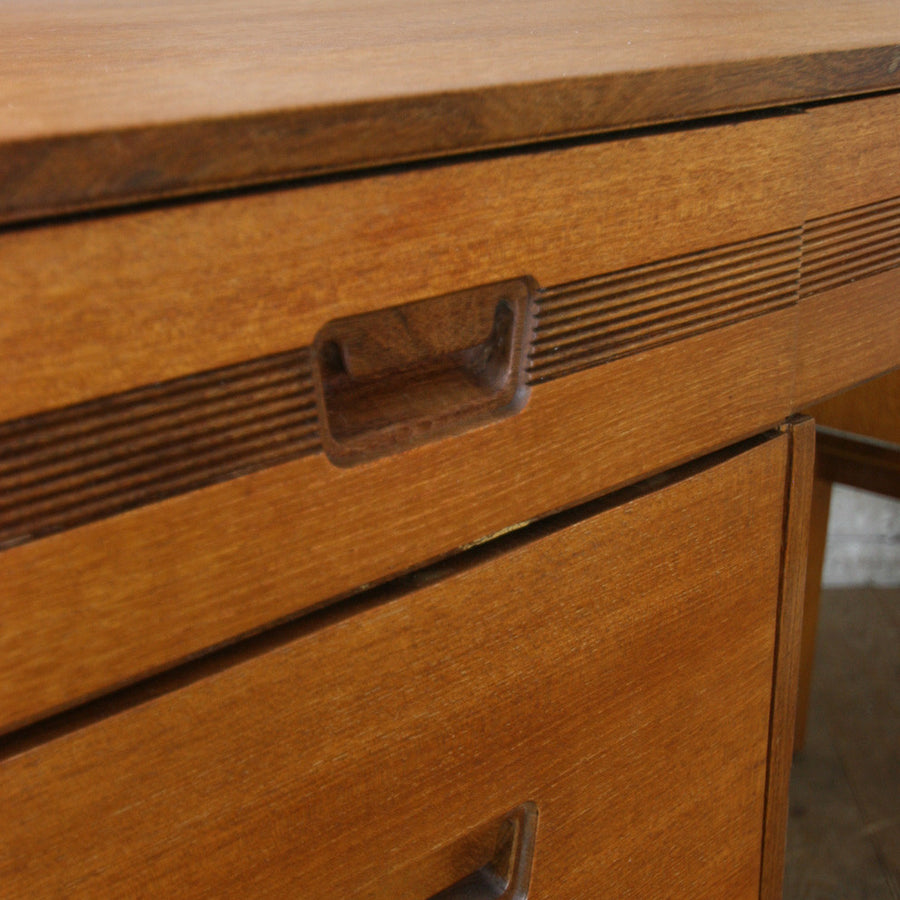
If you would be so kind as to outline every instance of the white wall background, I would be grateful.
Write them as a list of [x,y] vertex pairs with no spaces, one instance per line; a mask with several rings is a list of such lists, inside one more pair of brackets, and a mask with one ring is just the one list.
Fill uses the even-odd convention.
[[883,586],[900,586],[900,501],[834,484],[832,494],[823,578],[823,585],[829,587],[872,585]]

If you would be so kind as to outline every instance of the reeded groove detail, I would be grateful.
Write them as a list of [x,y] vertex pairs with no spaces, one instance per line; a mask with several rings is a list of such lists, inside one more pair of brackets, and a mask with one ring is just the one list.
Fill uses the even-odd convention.
[[900,197],[887,200],[810,221],[804,226],[800,293],[803,297],[819,293],[869,277],[900,266]]
[[791,229],[751,240],[620,271],[540,292],[536,302],[536,329],[528,366],[528,383],[539,383],[792,305],[797,302],[801,229]]
[[[133,390],[0,425],[0,550],[314,453],[322,451],[310,349],[304,348]],[[794,305],[799,299],[900,266],[900,197],[810,221],[798,228],[538,291],[534,299],[535,331],[528,357],[526,382],[537,384]]]
[[309,351],[301,349],[141,388],[84,403],[0,424],[0,550],[316,452],[321,451]]

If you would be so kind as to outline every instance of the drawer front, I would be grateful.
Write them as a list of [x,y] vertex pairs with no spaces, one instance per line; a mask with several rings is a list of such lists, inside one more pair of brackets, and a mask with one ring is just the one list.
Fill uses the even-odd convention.
[[[580,502],[768,428],[789,413],[800,224],[804,116],[791,115],[416,169],[0,233],[0,355],[5,389],[0,397],[0,732],[449,553],[508,527]],[[329,460],[314,388],[315,337],[330,322],[513,279],[532,285],[518,412],[407,450],[345,467]]]
[[344,897],[425,900],[479,866],[491,825],[521,803],[536,803],[538,819],[530,898],[758,897],[789,440],[778,435],[498,539],[417,576],[314,615],[118,698],[119,708],[88,706],[6,744],[0,774],[4,811],[0,878],[5,896]]
[[800,286],[795,409],[893,368],[900,362],[900,145],[897,124],[900,119],[900,98],[897,94],[812,109],[808,114],[810,129],[809,183]]

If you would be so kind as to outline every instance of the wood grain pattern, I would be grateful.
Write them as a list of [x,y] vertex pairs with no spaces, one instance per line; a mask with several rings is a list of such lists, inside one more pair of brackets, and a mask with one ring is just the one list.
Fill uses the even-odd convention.
[[[317,335],[315,350],[301,349],[0,424],[0,549],[15,545],[324,449],[333,463],[353,464],[470,428],[518,410],[528,398],[520,389],[520,360],[528,346],[530,383],[541,382],[790,306],[796,302],[801,229],[796,229],[554,288],[533,289],[524,278],[329,322]],[[485,355],[460,357],[460,347],[493,338],[510,358],[503,364],[501,382],[485,381],[471,365]],[[505,339],[494,322],[497,301],[511,311]],[[527,306],[532,293],[536,302],[534,337]],[[319,361],[314,380],[310,356]],[[326,349],[338,358],[325,363]]]
[[[898,100],[886,97],[813,109],[803,115],[626,140],[301,188],[0,235],[0,339],[7,389],[0,397],[0,418],[16,417],[309,344],[323,320],[456,290],[529,273],[544,285],[556,286],[630,269],[635,277],[658,259],[699,252],[802,223],[804,204],[814,215],[804,234],[804,298],[798,321],[797,408],[896,365],[896,315],[896,201],[883,199],[900,191],[891,150]],[[857,173],[831,192],[834,171]],[[633,347],[641,346],[636,332],[619,336]],[[834,160],[820,158],[825,147],[834,149]],[[297,228],[305,220],[317,222],[314,230]],[[637,168],[645,174],[637,183],[630,175]],[[799,163],[812,152],[814,166]],[[605,289],[601,278],[588,291]],[[57,363],[69,376],[59,381]],[[554,249],[565,240],[565,255]]]
[[[9,458],[0,470],[7,496],[0,503],[0,549],[321,449],[325,437],[332,461],[356,462],[374,454],[366,449],[348,450],[317,418],[312,402],[308,350],[203,374],[0,425],[0,454]],[[793,305],[800,294],[804,298],[886,272],[900,265],[900,200],[895,199],[815,220],[795,229],[535,291],[535,333],[529,349],[528,381],[534,384]],[[356,431],[397,429],[404,446],[457,430],[439,421],[444,405],[478,408],[508,404],[515,384],[501,397],[480,393],[470,372],[446,379],[456,400],[429,395],[424,373],[398,371],[395,392],[403,410],[384,393],[387,348],[379,316],[398,316],[407,343],[410,310],[446,309],[439,321],[419,323],[417,341],[451,340],[450,335],[461,329],[460,341],[478,341],[491,333],[492,304],[477,313],[474,336],[452,317],[466,308],[467,299],[495,289],[484,287],[335,321],[325,331],[344,328],[343,344],[352,332],[354,370],[347,379],[342,362],[337,380],[366,386],[356,355],[368,353],[379,368],[377,381],[333,421],[349,441],[369,445]],[[249,394],[241,379],[282,359],[298,373],[272,376],[283,381],[261,393]],[[144,405],[160,390],[173,394],[178,420],[168,421],[167,404],[148,412]],[[239,394],[237,413],[221,414],[218,405],[225,389]],[[224,382],[211,396],[182,397],[193,383],[203,392],[210,379]],[[416,420],[437,421],[414,439],[410,415]],[[122,425],[135,406],[138,426]],[[525,280],[502,283],[523,293]],[[525,317],[525,297],[519,297],[517,319]],[[57,425],[78,419],[77,428]],[[516,347],[525,339],[517,328]],[[190,409],[189,425],[180,422]]]
[[815,456],[815,426],[811,418],[793,419],[789,426],[790,443],[783,539],[782,576],[777,614],[777,629],[772,680],[772,700],[765,798],[765,814],[760,893],[761,900],[781,900],[788,811],[789,783],[792,756],[801,645],[805,572],[809,534],[809,520]]
[[900,266],[900,198],[895,197],[876,203],[805,222],[803,230],[802,275],[800,287],[801,295],[805,297],[865,278]]
[[[321,424],[313,407],[307,349],[145,388],[0,425],[0,491],[0,549],[321,449]],[[789,306],[804,298],[900,267],[900,200],[894,199],[811,221],[796,229],[536,291],[536,328],[529,352],[528,381],[535,384]],[[386,398],[366,394],[357,405],[377,409],[381,428],[399,424],[405,434],[410,428],[402,422],[392,423]],[[379,342],[378,311],[339,321],[351,323],[371,320],[354,340]],[[265,375],[266,388],[250,394],[242,379],[283,361],[287,369]],[[466,325],[442,320],[431,324],[437,338]],[[173,396],[155,410],[147,406],[160,390]],[[220,410],[225,391],[234,391],[233,412]],[[438,298],[387,310],[428,309]],[[412,394],[419,375],[410,373],[411,383],[399,389],[404,397]],[[479,320],[479,327],[487,336],[492,326]],[[448,297],[474,296],[481,288]],[[422,418],[422,400],[416,400],[416,415]],[[387,350],[378,343],[376,357],[382,358]],[[207,389],[214,380],[223,382],[219,388]],[[191,384],[199,393],[191,399]],[[167,409],[174,403],[175,419]]]
[[400,172],[0,234],[0,357],[4,362],[4,390],[0,392],[1,421],[312,344],[324,322],[526,275],[549,287],[801,225],[804,117],[789,115],[722,127],[634,137],[619,141]]
[[[278,895],[308,888],[330,895],[429,896],[481,860],[486,827],[523,798],[539,802],[543,830],[534,890],[542,896],[593,896],[604,874],[626,895],[759,897],[778,896],[794,695],[810,429],[808,423],[713,467],[593,506],[594,517],[529,527],[525,523],[769,427],[797,407],[900,361],[897,257],[896,97],[540,148],[448,160],[199,201],[196,192],[749,108],[900,85],[896,13],[883,3],[850,14],[797,4],[724,16],[702,3],[628,10],[564,3],[554,32],[534,32],[537,5],[478,7],[461,0],[449,35],[446,8],[400,15],[411,56],[399,64],[391,25],[349,2],[335,12],[265,0],[237,41],[236,3],[212,0],[175,15],[167,2],[111,13],[101,1],[12,3],[0,11],[17,45],[14,75],[0,86],[0,351],[5,363],[0,418],[37,481],[12,473],[10,515],[82,514],[118,493],[115,519],[46,520],[42,538],[0,553],[0,733],[121,687],[103,718],[61,717],[27,750],[8,736],[0,792],[10,802],[10,854],[0,861],[4,890],[32,894]],[[202,391],[203,431],[168,407],[159,442],[133,430],[134,390],[175,406],[168,382],[309,346],[323,322],[520,276],[555,287],[545,292],[531,403],[515,418],[338,472],[318,452],[290,460],[256,456],[274,451],[219,381],[224,419]],[[210,657],[203,679],[171,671],[157,697],[124,686],[512,528],[525,530],[454,563],[429,586],[378,594],[278,630],[266,653],[250,642]],[[197,200],[16,228],[28,218],[188,192]],[[129,395],[101,446],[83,415],[98,396]],[[319,449],[305,385],[292,382],[292,414],[301,451]],[[122,473],[169,496],[122,512]],[[184,482],[191,492],[172,497],[172,479],[199,478],[187,455],[199,451],[216,483]],[[74,442],[21,442],[23,416]],[[634,48],[605,18],[617,15],[648,34]],[[797,297],[797,241],[805,217],[806,289]],[[307,34],[284,27],[308,11]],[[239,465],[280,464],[235,478]],[[597,56],[600,30],[617,46]],[[276,396],[260,406],[280,422]],[[506,12],[506,30],[484,28]]]
[[0,220],[13,221],[71,210],[433,156],[900,87],[900,24],[890,0],[854,8],[797,0],[775,6],[758,0],[730,8],[727,15],[708,0],[593,3],[586,0],[566,0],[549,9],[541,0],[504,0],[489,4],[460,0],[438,6],[395,0],[372,3],[263,0],[251,10],[233,0],[206,0],[186,6],[168,1],[116,9],[101,0],[11,0],[0,9],[0,172],[4,172]]
[[829,481],[845,484],[861,489],[900,499],[900,448],[863,437],[819,428],[818,449],[816,468],[817,476]]
[[848,387],[894,368],[900,358],[900,273],[896,267],[898,242],[895,199],[900,195],[900,144],[897,140],[897,122],[900,115],[900,95],[893,95],[825,106],[807,111],[809,150],[805,191],[808,223],[804,231],[803,275],[798,313],[798,359],[795,390],[795,409],[800,409]]
[[528,400],[524,380],[525,356],[531,337],[531,281],[520,279],[472,289],[327,323],[318,333],[313,353],[315,382],[324,450],[334,464],[350,465],[391,454],[515,414]]
[[837,430],[863,435],[894,444],[900,445],[900,368],[884,377],[869,381],[809,409],[808,414],[815,418],[817,423]]
[[628,355],[795,304],[800,261],[800,228],[594,278],[545,290],[537,294],[535,335],[529,361],[529,382],[537,383]]
[[41,537],[312,453],[321,450],[308,350],[301,350],[152,386],[0,425],[0,550]]
[[804,748],[811,691],[821,585],[827,538],[827,530],[832,488],[831,482],[814,477],[811,502],[808,553],[804,594],[802,628],[797,699],[797,710],[794,733],[793,751],[796,755]]
[[900,144],[897,140],[896,125],[900,110],[900,93],[880,97],[856,99],[851,103],[828,104],[807,111],[810,141],[807,165],[807,219],[815,220],[838,212],[876,204],[888,198],[900,196]]
[[872,378],[895,368],[900,357],[900,269],[893,269],[801,300],[797,306],[797,335],[794,395],[794,408],[799,410],[862,381]]
[[[501,530],[765,428],[808,399],[895,364],[900,355],[900,328],[885,328],[900,314],[892,287],[894,271],[803,299],[797,306],[668,345],[548,385],[515,420],[346,475],[311,457],[118,517],[113,528],[98,522],[3,554],[4,674],[0,727],[6,729],[426,561]],[[0,332],[8,390],[0,395],[2,415],[35,413],[51,403],[70,402],[310,342],[324,319],[457,289],[468,279],[485,282],[528,271],[543,284],[569,284],[601,271],[620,271],[707,247],[710,233],[730,245],[802,220],[802,158],[808,116],[791,116],[407,172],[3,234],[0,241],[4,286]],[[498,478],[497,459],[509,460],[509,477]],[[421,507],[423,485],[432,501]]]
[[7,802],[0,873],[7,897],[159,894],[173,897],[284,896],[428,897],[461,874],[448,849],[526,798],[536,801],[540,813],[532,892],[541,898],[585,897],[613,883],[620,896],[652,896],[662,882],[671,898],[757,898],[787,454],[787,437],[778,436],[719,463],[597,505],[577,515],[509,536],[495,548],[480,548],[415,589],[294,627],[279,646],[7,758],[0,765],[0,791]]
[[783,310],[540,385],[521,413],[488,426],[352,468],[336,468],[320,453],[6,550],[0,557],[0,731],[134,678],[455,550],[494,533],[667,468],[764,429],[789,414],[794,321],[790,310]]
[[[312,398],[307,349],[141,389],[0,425],[0,491],[0,549],[319,450],[323,436]],[[529,382],[534,384],[796,304],[798,283],[805,298],[900,266],[900,200],[892,200],[816,220],[796,229],[535,292],[537,328],[529,352]],[[380,427],[399,426],[405,435],[410,429],[404,422],[392,422],[385,398],[368,394],[360,398],[362,422],[373,418],[369,408],[378,409]],[[359,333],[383,344],[374,312],[340,322],[372,322]],[[431,325],[437,338],[466,325],[442,321]],[[419,375],[410,373],[411,384],[398,386],[403,397],[411,396]],[[428,300],[387,310],[410,310],[438,302]],[[160,392],[172,396],[155,409],[149,406]],[[284,364],[284,368],[257,378],[255,372]],[[264,388],[248,389],[245,378],[255,378]],[[221,407],[226,391],[235,393],[224,412]],[[434,418],[439,403],[431,402],[426,413]],[[423,417],[422,399],[414,401],[417,416]],[[477,326],[487,335],[492,328],[487,321]],[[378,343],[377,358],[387,351]],[[472,407],[472,397],[459,395]],[[463,373],[463,388],[471,380]]]

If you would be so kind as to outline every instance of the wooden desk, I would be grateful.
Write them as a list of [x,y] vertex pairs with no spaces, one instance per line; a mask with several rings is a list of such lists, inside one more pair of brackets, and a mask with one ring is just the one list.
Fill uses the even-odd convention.
[[293,3],[111,6],[8,2],[0,13],[0,360],[0,795],[7,799],[0,881],[11,896],[341,896],[430,898],[476,871],[478,896],[594,896],[779,896],[812,461],[812,425],[794,414],[814,401],[900,364],[900,24],[890,3],[844,13],[809,3],[743,6],[729,16],[707,2],[673,5],[508,4],[312,6]]

